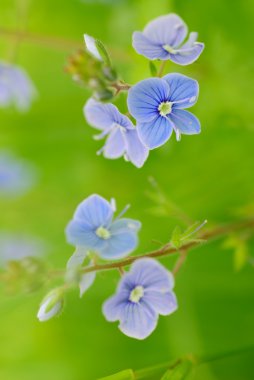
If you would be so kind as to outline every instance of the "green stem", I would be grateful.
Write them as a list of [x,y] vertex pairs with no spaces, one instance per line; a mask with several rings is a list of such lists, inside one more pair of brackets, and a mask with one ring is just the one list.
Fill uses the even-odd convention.
[[[83,268],[82,273],[87,273],[97,271],[103,271],[107,270],[118,269],[122,267],[128,266],[138,259],[147,257],[154,258],[164,257],[170,255],[174,254],[179,253],[179,249],[172,247],[170,243],[167,243],[165,246],[157,250],[146,253],[136,256],[132,256],[123,260],[111,263],[100,264],[88,267]],[[206,232],[198,237],[203,240],[212,239],[218,238],[230,232],[250,228],[254,226],[254,220],[247,220],[218,227]],[[181,247],[181,252],[183,253],[199,246],[203,243],[192,241],[185,244]]]
[[157,74],[158,77],[162,77],[164,71],[167,61],[163,61],[161,64]]

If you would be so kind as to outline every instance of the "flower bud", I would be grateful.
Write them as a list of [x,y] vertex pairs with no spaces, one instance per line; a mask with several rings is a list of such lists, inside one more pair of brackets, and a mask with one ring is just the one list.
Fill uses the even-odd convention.
[[45,297],[40,306],[37,316],[40,322],[43,322],[48,320],[52,318],[60,313],[63,307],[64,301],[64,297],[63,289],[57,288],[59,289],[55,289],[52,291]]

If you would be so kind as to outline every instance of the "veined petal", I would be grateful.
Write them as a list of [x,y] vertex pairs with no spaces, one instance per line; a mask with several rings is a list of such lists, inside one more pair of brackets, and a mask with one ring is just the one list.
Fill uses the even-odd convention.
[[191,113],[187,111],[178,109],[175,109],[170,115],[170,119],[174,124],[177,129],[183,134],[191,135],[193,134],[197,134],[201,132],[201,128],[200,123],[196,116],[195,116]]
[[115,127],[117,128],[113,129],[109,136],[103,149],[103,153],[105,158],[115,159],[121,157],[124,153],[126,149],[126,143],[124,138],[123,135],[124,132],[121,131],[119,127]]
[[148,147],[149,149],[153,149],[162,145],[170,138],[173,130],[173,124],[167,117],[158,116],[156,120],[145,123],[138,123],[137,128],[138,134],[140,138],[144,145]]
[[125,136],[126,142],[126,153],[128,158],[136,167],[141,168],[144,164],[147,158],[148,158],[149,152],[148,148],[144,146],[144,145],[140,140],[136,129],[132,130],[130,130],[126,132]]
[[135,231],[139,231],[139,230],[141,227],[141,222],[138,221],[133,219],[127,218],[124,218],[116,220],[111,224],[110,229],[110,231],[114,234],[116,234],[120,232]]
[[104,315],[107,321],[114,322],[120,319],[124,311],[125,307],[128,302],[128,298],[129,296],[128,292],[123,291],[119,293],[118,293],[110,298],[104,302],[102,309]]
[[174,54],[169,54],[172,61],[180,65],[188,65],[194,62],[198,59],[202,52],[204,48],[204,44],[202,43],[196,42],[190,47],[184,47],[186,48],[181,47],[176,50]]
[[157,325],[158,315],[148,305],[144,305],[140,303],[135,303],[128,302],[125,306],[124,314],[120,321],[119,329],[126,335],[130,337],[142,340],[146,338],[153,332]]
[[170,88],[170,101],[173,102],[173,108],[188,108],[194,105],[198,98],[199,90],[199,86],[197,81],[193,79],[181,74],[174,73],[172,74],[168,74],[162,78],[169,84]]
[[172,292],[167,292],[165,293],[153,290],[145,291],[145,295],[142,301],[150,305],[155,311],[156,312],[162,315],[168,315],[176,311],[177,307],[177,301],[174,293]]
[[158,115],[158,108],[161,103],[168,99],[169,95],[169,88],[168,84],[164,81],[158,78],[149,78],[151,79],[146,79],[138,83],[129,90],[128,95],[127,101],[129,110],[132,116],[140,122],[148,122],[154,120]]
[[67,226],[66,230],[66,234],[67,240],[71,245],[77,246],[84,247],[88,249],[92,249],[96,250],[104,246],[105,245],[105,241],[99,238],[91,228],[91,226],[86,224],[85,222],[78,220],[72,220]]
[[192,47],[195,42],[196,42],[198,35],[198,33],[196,32],[191,32],[189,35],[189,37],[187,41],[181,46],[181,49],[186,49]]
[[100,196],[96,194],[90,196],[81,203],[77,208],[74,214],[74,219],[80,220],[80,221],[84,222],[94,228],[102,226],[106,226],[110,223],[112,219],[113,213],[112,207],[110,203]]
[[131,271],[131,276],[135,279],[135,283],[143,286],[146,291],[155,291],[159,292],[164,293],[168,292],[172,290],[174,286],[174,278],[172,274],[163,266],[157,261],[153,259],[149,258],[140,259],[136,260],[132,266]]
[[167,15],[161,16],[152,21],[148,23],[144,30],[144,35],[148,38],[153,42],[163,45],[168,45],[172,47],[175,47],[182,43],[186,36],[187,32],[187,26],[179,16],[173,13]]
[[92,98],[90,98],[87,102],[84,107],[84,115],[88,123],[92,126],[100,130],[109,130],[116,124],[117,124],[126,128],[133,128],[133,125],[128,117],[120,113],[118,109],[115,105],[111,104],[107,104],[101,103],[97,101]]
[[131,230],[127,231],[114,231],[109,239],[105,240],[106,244],[103,248],[104,249],[100,249],[99,255],[103,258],[109,260],[113,260],[122,258],[127,256],[137,247],[138,243],[138,238],[136,232],[135,232]]
[[157,44],[148,39],[143,33],[139,32],[135,32],[133,33],[132,42],[133,46],[136,51],[140,54],[150,59],[151,60],[159,59],[163,60],[165,59],[169,59],[169,53],[164,49],[163,48],[161,44]]

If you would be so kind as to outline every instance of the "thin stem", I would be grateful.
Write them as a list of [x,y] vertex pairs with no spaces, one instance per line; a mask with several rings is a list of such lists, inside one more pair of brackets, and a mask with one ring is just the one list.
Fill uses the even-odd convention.
[[186,251],[180,253],[178,260],[177,260],[175,265],[172,271],[173,275],[176,276],[176,275],[181,268],[185,261],[188,253],[187,249]]
[[158,77],[162,77],[164,71],[167,61],[163,61],[161,64],[157,74]]
[[[164,257],[170,255],[175,254],[179,252],[179,250],[171,246],[168,242],[165,246],[157,250],[142,254],[143,255],[133,256],[116,262],[96,265],[84,268],[83,267],[82,273],[87,273],[96,271],[100,271],[116,269],[123,267],[128,266],[138,259],[148,257],[153,258]],[[254,219],[245,221],[230,223],[226,225],[215,228],[202,234],[199,238],[203,240],[212,239],[218,238],[230,232],[249,228],[254,227]],[[192,241],[185,244],[181,247],[181,252],[183,253],[197,247],[202,243],[196,241]]]
[[111,85],[109,86],[115,89],[116,89],[116,95],[122,91],[128,91],[131,87],[132,86],[126,83],[117,82],[110,84]]

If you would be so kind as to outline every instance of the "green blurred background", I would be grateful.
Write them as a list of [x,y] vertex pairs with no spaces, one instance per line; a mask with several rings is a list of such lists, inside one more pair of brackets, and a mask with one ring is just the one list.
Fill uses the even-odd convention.
[[[48,47],[42,41],[23,39],[16,62],[26,68],[38,88],[40,96],[29,113],[21,115],[12,110],[0,110],[0,148],[7,148],[36,165],[40,174],[39,184],[26,195],[16,200],[0,200],[0,229],[38,236],[48,244],[48,259],[53,267],[63,267],[74,249],[65,242],[64,229],[78,203],[92,193],[98,193],[107,198],[116,197],[119,209],[129,202],[133,206],[127,215],[143,222],[138,253],[155,248],[152,238],[166,242],[177,222],[172,218],[158,217],[148,213],[153,203],[144,195],[149,188],[148,177],[154,176],[169,198],[179,205],[194,220],[208,219],[210,224],[235,220],[234,210],[252,201],[254,164],[253,149],[254,124],[253,119],[254,57],[252,50],[254,6],[252,0],[156,0],[89,1],[69,0],[30,0],[27,24],[27,31],[40,35],[70,39],[82,46],[84,32],[102,39],[111,51],[115,64],[127,82],[132,83],[150,76],[146,59],[136,54],[131,45],[131,35],[134,30],[141,30],[148,21],[157,16],[175,11],[185,20],[191,30],[197,31],[207,47],[197,63],[187,67],[178,67],[170,62],[167,67],[168,72],[179,71],[200,81],[200,98],[193,111],[201,119],[202,133],[197,136],[185,136],[179,144],[174,137],[163,147],[152,152],[145,166],[140,170],[122,160],[111,161],[95,154],[102,144],[91,139],[94,132],[83,119],[82,108],[90,94],[74,84],[63,68],[69,55],[74,51],[67,43]],[[253,270],[249,264],[237,274],[233,267],[232,251],[222,249],[222,241],[216,241],[191,252],[188,261],[177,277],[176,288],[180,309],[171,317],[161,317],[157,330],[145,341],[136,341],[122,335],[115,324],[107,323],[101,313],[101,306],[104,300],[114,292],[119,275],[115,273],[99,273],[93,286],[80,301],[77,291],[69,294],[64,312],[60,317],[45,323],[39,323],[36,317],[38,306],[49,286],[32,295],[7,296],[1,291],[0,304],[0,379],[8,380],[93,380],[127,368],[140,368],[176,358],[187,353],[205,354],[217,353],[252,345],[254,341],[254,293]],[[194,378],[198,380],[250,380],[254,378],[254,352],[199,366]],[[17,29],[16,0],[0,0],[0,26],[13,30]],[[0,57],[5,60],[14,40],[0,34]],[[172,268],[174,258],[162,260],[168,268]],[[125,111],[124,95],[118,101],[121,110]]]

